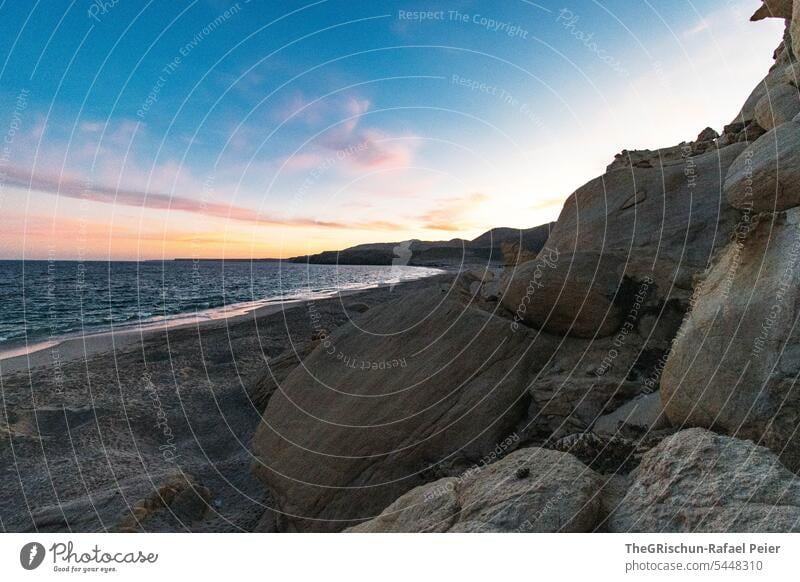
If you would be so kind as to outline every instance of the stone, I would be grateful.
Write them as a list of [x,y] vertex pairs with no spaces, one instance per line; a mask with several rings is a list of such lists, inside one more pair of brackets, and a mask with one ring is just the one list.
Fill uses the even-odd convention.
[[420,486],[405,494],[381,512],[378,516],[346,531],[355,533],[446,533],[456,522],[460,509],[460,504],[456,489],[460,479],[451,477],[441,479],[432,483]]
[[611,379],[592,377],[582,380],[569,376],[549,375],[531,384],[531,407],[528,417],[536,419],[535,426],[531,428],[539,438],[555,439],[586,430],[602,415],[613,410],[638,395],[642,388],[641,384],[635,382],[619,381],[618,376],[614,374]]
[[761,127],[768,131],[779,125],[789,122],[800,112],[800,96],[796,86],[787,83],[778,85],[767,92],[757,103],[754,110],[755,120]]
[[785,80],[787,72],[787,66],[781,66],[773,67],[762,80],[758,82],[733,120],[723,131],[723,135],[736,128],[736,124],[743,124],[744,127],[755,121],[755,112],[756,106],[761,99],[770,92],[772,92],[779,86],[786,84]]
[[772,452],[749,441],[723,436],[697,428],[682,431],[668,437],[644,456],[640,464],[632,473],[632,483],[609,519],[608,526],[611,532],[667,532],[674,533],[725,532],[735,533],[800,532],[800,478],[785,468]]
[[761,215],[754,218],[740,236],[730,244],[695,293],[694,306],[677,335],[661,376],[661,397],[668,419],[676,426],[694,426],[708,428],[756,441],[767,446],[780,455],[783,462],[793,470],[800,468],[800,442],[796,428],[800,423],[800,399],[795,379],[800,371],[800,329],[794,324],[800,314],[798,296],[800,285],[800,208],[773,215]]
[[349,324],[339,327],[293,370],[271,398],[253,440],[256,475],[273,491],[278,510],[288,515],[283,528],[289,531],[336,531],[375,515],[407,491],[431,479],[443,464],[471,465],[496,449],[514,430],[527,411],[527,388],[529,379],[546,360],[556,340],[525,329],[511,330],[511,322],[476,307],[475,302],[457,292],[442,296],[424,290],[406,293],[390,304],[373,307],[359,319],[359,327]]
[[510,281],[502,299],[503,306],[512,313],[515,321],[553,334],[587,338],[610,336],[619,328],[626,309],[628,281],[624,275],[625,258],[611,253],[579,252],[569,255],[562,255],[555,248],[545,247],[536,260],[524,263],[509,273]]
[[696,142],[706,142],[715,140],[720,136],[714,129],[710,127],[706,127],[703,131],[701,131],[697,138]]
[[727,172],[724,189],[729,204],[735,208],[758,213],[785,210],[800,204],[800,123],[790,122],[779,126],[761,137],[752,144],[736,159]]
[[797,87],[800,85],[800,63],[794,62],[782,68],[782,81],[783,83]]
[[396,500],[377,517],[348,530],[352,532],[556,532],[592,532],[605,517],[601,494],[605,481],[569,454],[538,448],[529,448],[516,451],[492,464],[475,468],[456,478],[446,478],[417,488]]
[[177,520],[185,524],[189,524],[203,519],[210,508],[212,497],[211,491],[206,487],[199,485],[194,485],[182,489],[176,493],[175,497],[169,505],[169,510]]
[[[631,167],[613,169],[579,188],[567,199],[542,253],[555,248],[563,256],[584,251],[606,254],[617,253],[622,256],[629,276],[642,275],[629,267],[632,260],[649,271],[668,260],[675,269],[688,268],[696,272],[704,271],[712,257],[728,240],[719,234],[730,232],[738,220],[738,212],[727,207],[722,191],[722,180],[729,166],[746,148],[746,144],[734,144],[695,156],[690,148],[682,148],[682,155],[670,163],[661,163],[649,168]],[[637,203],[633,206],[627,205],[632,199]]]
[[597,419],[593,429],[597,434],[610,436],[618,433],[621,428],[631,428],[643,432],[665,428],[669,426],[669,422],[663,411],[660,395],[657,391],[653,393],[640,395],[612,412]]

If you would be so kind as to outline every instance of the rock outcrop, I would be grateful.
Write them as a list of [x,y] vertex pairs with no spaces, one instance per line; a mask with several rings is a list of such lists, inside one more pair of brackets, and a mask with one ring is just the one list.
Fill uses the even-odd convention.
[[763,4],[753,15],[751,18],[752,21],[756,21],[773,17],[788,19],[792,17],[792,10],[793,0],[762,0]]
[[[800,402],[793,380],[800,372],[800,338],[797,333],[800,243],[799,132],[795,27],[789,24],[771,69],[721,135],[706,127],[694,141],[656,150],[622,151],[603,174],[571,194],[546,242],[536,256],[506,241],[506,272],[468,272],[440,294],[408,294],[395,303],[373,308],[320,343],[280,385],[262,384],[260,401],[269,402],[254,440],[255,469],[285,516],[274,527],[290,531],[558,531],[794,531],[800,512],[800,485],[790,470],[800,470],[800,443],[794,433],[800,421]],[[788,15],[790,3],[767,0],[753,18]],[[626,490],[612,510],[597,493],[613,482],[615,491]]]
[[403,295],[399,301],[370,309],[353,325],[344,326],[323,341],[286,380],[270,400],[253,444],[257,474],[275,493],[280,508],[288,517],[283,527],[289,530],[338,530],[375,515],[400,495],[444,472],[444,467],[466,467],[492,453],[508,436],[527,411],[529,380],[550,352],[545,348],[554,341],[541,337],[533,348],[534,333],[524,330],[512,332],[510,322],[474,306],[468,293],[452,289],[437,296],[425,291]]
[[658,262],[667,259],[673,262],[675,269],[703,270],[717,250],[728,242],[721,234],[732,229],[737,220],[737,213],[725,204],[722,186],[727,169],[745,148],[746,144],[738,143],[696,155],[690,148],[682,148],[683,156],[665,163],[656,156],[646,166],[622,167],[613,169],[583,186],[568,198],[546,246],[566,256],[576,252],[617,253],[646,265],[646,259]]
[[594,530],[605,516],[601,496],[606,482],[570,454],[538,448],[518,450],[492,465],[476,468],[456,478],[446,478],[418,487],[401,497],[375,518],[351,529],[352,532],[548,532],[589,532]]
[[739,241],[730,245],[697,291],[693,309],[683,325],[665,366],[661,381],[662,400],[669,419],[678,426],[701,426],[752,439],[768,446],[780,454],[790,468],[800,468],[800,448],[796,428],[800,419],[800,400],[795,380],[800,369],[800,331],[795,324],[798,316],[798,289],[800,285],[800,237],[800,209],[796,208],[784,213],[759,216],[750,222]]
[[565,256],[554,249],[545,248],[536,259],[523,264],[514,270],[511,283],[503,295],[502,302],[518,321],[554,334],[588,338],[608,336],[619,329],[628,307],[627,288],[630,282],[624,277],[625,257],[610,253],[580,252]]
[[787,82],[776,86],[760,99],[757,103],[754,110],[755,121],[763,128],[768,131],[793,119],[800,111],[800,97],[797,87]]
[[800,531],[800,478],[786,469],[771,452],[748,441],[725,437],[700,429],[690,429],[675,434],[647,453],[638,468],[633,471],[633,481],[624,497],[613,512],[608,525],[612,532],[781,532]]
[[800,123],[791,121],[777,127],[761,137],[746,149],[734,162],[729,169],[725,182],[725,190],[728,202],[735,208],[751,212],[769,212],[785,210],[800,204]]

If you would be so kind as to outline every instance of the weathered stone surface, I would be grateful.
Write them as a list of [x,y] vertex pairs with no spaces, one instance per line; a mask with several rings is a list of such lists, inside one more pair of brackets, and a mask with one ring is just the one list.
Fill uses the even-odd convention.
[[600,378],[594,377],[580,378],[569,375],[557,376],[547,376],[535,382],[531,388],[531,406],[529,417],[535,419],[531,428],[541,438],[556,439],[588,429],[602,415],[613,410],[639,394],[643,387],[639,382],[618,381],[620,374],[615,374],[608,378]]
[[665,366],[661,380],[662,401],[669,418],[675,426],[697,426],[715,429],[763,443],[780,454],[783,462],[793,469],[800,468],[800,446],[796,429],[800,421],[800,401],[796,379],[800,366],[800,331],[795,324],[798,314],[798,290],[800,286],[800,208],[773,215],[762,215],[750,225],[749,233],[729,246],[697,291],[692,311],[683,324]]
[[741,109],[732,121],[732,125],[738,123],[746,125],[755,120],[755,111],[757,103],[769,92],[773,92],[780,86],[786,83],[785,78],[787,73],[786,69],[786,65],[773,67],[767,74],[754,88],[746,100]]
[[[632,167],[614,169],[582,186],[567,199],[546,246],[539,254],[554,248],[564,257],[576,252],[621,253],[629,264],[633,258],[650,270],[654,261],[659,263],[668,258],[677,267],[704,270],[714,252],[727,242],[727,236],[737,221],[738,213],[727,206],[723,197],[722,182],[728,167],[745,148],[745,144],[734,144],[724,148],[695,156],[690,149],[683,149],[683,156],[669,163],[657,164],[650,168]],[[631,207],[627,204],[632,198],[639,201]],[[628,267],[629,275],[637,274]]]
[[408,490],[430,479],[442,462],[467,466],[478,461],[511,433],[526,411],[529,379],[551,351],[556,338],[538,337],[527,329],[512,331],[509,320],[498,318],[472,305],[469,297],[455,292],[443,296],[425,291],[401,295],[397,302],[372,308],[359,319],[359,329],[350,324],[338,329],[315,349],[272,396],[253,442],[257,475],[275,492],[279,508],[288,514],[285,530],[336,530],[376,514]]
[[718,435],[702,429],[688,429],[668,437],[645,455],[640,465],[633,473],[633,482],[609,520],[609,529],[614,532],[776,532],[800,531],[800,478],[786,469],[770,451],[751,442]]
[[601,496],[605,481],[571,455],[539,448],[529,448],[516,451],[494,464],[476,468],[457,478],[447,478],[416,488],[394,502],[377,517],[349,530],[358,532],[591,532],[602,521],[604,512]]
[[778,85],[766,93],[757,103],[754,110],[755,121],[764,129],[770,130],[793,119],[800,111],[800,96],[796,86],[787,83]]
[[298,342],[288,350],[277,356],[266,361],[266,371],[252,382],[248,389],[248,397],[253,406],[261,413],[265,410],[270,398],[293,369],[300,365],[301,361],[318,345],[319,340],[302,343]]
[[764,212],[785,210],[800,204],[800,123],[790,122],[778,127],[761,137],[736,159],[729,169],[725,183],[725,191],[729,204],[735,208]]
[[793,52],[795,56],[800,55],[800,2],[793,2],[792,17],[789,23],[789,31],[792,43]]
[[503,306],[513,313],[516,320],[554,334],[578,337],[602,337],[614,333],[619,327],[626,308],[628,281],[624,278],[625,257],[609,253],[581,252],[565,256],[547,246],[535,260],[522,264],[510,274],[510,282],[502,298]]
[[601,435],[610,436],[618,433],[621,428],[630,428],[640,431],[658,430],[669,426],[669,421],[664,413],[659,392],[644,394],[628,402],[611,413],[605,415],[598,419],[593,428],[594,432]]

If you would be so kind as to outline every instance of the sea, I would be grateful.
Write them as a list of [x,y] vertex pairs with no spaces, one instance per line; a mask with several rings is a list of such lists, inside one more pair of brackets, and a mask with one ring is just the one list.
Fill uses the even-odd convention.
[[36,261],[0,261],[0,357],[39,342],[63,339],[77,335],[100,333],[127,327],[161,327],[189,319],[217,319],[245,313],[265,305],[331,297],[340,292],[373,288],[431,276],[442,272],[436,268],[401,266],[310,265],[273,261],[188,260],[184,261],[110,262]]

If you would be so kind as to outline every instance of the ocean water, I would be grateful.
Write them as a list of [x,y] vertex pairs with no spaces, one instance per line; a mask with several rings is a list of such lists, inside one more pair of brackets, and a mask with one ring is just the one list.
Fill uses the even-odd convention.
[[311,299],[331,296],[340,291],[370,288],[438,274],[438,269],[401,266],[312,265],[261,261],[74,262],[66,261],[0,261],[0,352],[17,346],[84,333],[102,332],[123,327],[158,325],[191,317],[212,319],[242,313],[267,304],[298,299]]

